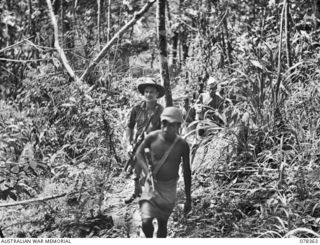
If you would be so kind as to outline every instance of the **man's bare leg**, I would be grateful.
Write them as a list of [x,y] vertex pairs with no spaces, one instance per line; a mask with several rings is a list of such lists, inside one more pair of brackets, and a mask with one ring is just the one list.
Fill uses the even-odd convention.
[[154,229],[153,222],[152,223],[153,219],[154,218],[144,218],[146,219],[142,219],[142,229],[144,233],[146,238],[152,238],[153,236]]
[[158,228],[157,237],[160,238],[166,238],[167,236],[167,227],[168,219],[164,220],[166,219],[158,219]]

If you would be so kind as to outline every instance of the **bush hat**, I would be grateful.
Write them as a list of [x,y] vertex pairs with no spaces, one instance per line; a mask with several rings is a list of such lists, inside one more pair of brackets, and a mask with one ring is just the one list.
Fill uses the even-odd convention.
[[146,87],[151,87],[149,86],[156,88],[159,94],[158,93],[158,98],[162,97],[165,93],[165,91],[164,87],[158,84],[157,84],[155,80],[151,78],[147,78],[142,82],[139,83],[137,87],[140,93],[143,95]]
[[216,85],[218,84],[218,80],[217,79],[213,77],[209,77],[208,82],[207,80],[207,85],[211,86]]
[[175,107],[166,107],[162,113],[161,116],[161,121],[166,120],[170,123],[178,122],[179,123],[183,123],[183,116],[181,110]]

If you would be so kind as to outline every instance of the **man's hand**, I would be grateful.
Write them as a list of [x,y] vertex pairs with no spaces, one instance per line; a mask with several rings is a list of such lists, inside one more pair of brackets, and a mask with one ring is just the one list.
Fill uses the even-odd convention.
[[147,173],[146,182],[147,180],[150,185],[151,187],[152,185],[152,190],[155,191],[154,180],[153,175],[152,177],[152,173],[148,172],[150,173]]
[[128,154],[131,154],[133,150],[133,145],[132,144],[128,144],[127,146],[127,150]]
[[191,210],[191,199],[189,200],[187,200],[184,206],[184,213],[186,214],[190,212]]
[[202,109],[202,104],[195,104],[194,106],[196,113],[201,113],[203,108]]

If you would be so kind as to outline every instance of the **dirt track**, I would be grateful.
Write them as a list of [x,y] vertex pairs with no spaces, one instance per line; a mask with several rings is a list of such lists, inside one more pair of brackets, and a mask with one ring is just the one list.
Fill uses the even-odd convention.
[[114,187],[111,191],[106,197],[105,202],[106,211],[112,216],[115,226],[125,226],[127,229],[127,237],[134,238],[140,237],[144,237],[143,233],[141,230],[141,220],[139,208],[138,203],[138,199],[134,200],[131,204],[125,204],[124,200],[132,194],[134,189],[133,185],[133,181],[131,178],[125,179],[127,178],[119,176],[119,181]]

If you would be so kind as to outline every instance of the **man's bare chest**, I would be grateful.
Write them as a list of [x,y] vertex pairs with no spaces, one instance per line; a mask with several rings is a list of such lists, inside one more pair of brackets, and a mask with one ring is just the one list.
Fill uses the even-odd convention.
[[172,144],[154,144],[156,145],[151,145],[152,151],[152,157],[155,162],[158,162],[162,160],[165,155],[166,155],[167,160],[172,161],[176,161],[176,159],[181,158],[181,150],[179,146],[180,145],[174,145],[173,148],[171,148]]

